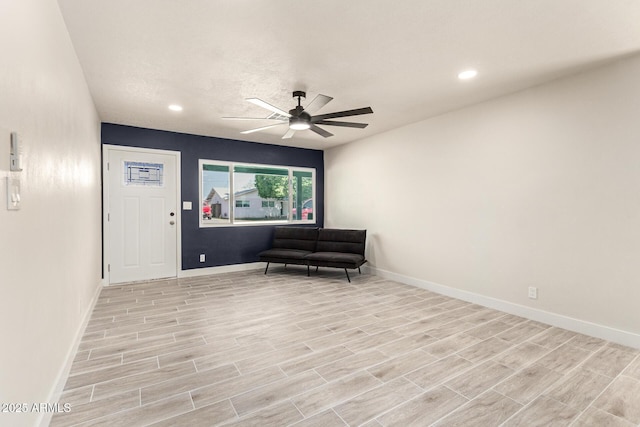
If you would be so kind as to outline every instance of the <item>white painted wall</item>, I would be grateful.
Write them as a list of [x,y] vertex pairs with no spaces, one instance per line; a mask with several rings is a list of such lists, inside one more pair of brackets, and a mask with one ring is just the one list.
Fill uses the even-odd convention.
[[[100,147],[100,122],[57,4],[56,0],[1,0],[0,5],[0,51],[2,55],[0,71],[0,322],[3,331],[0,340],[0,403],[46,403],[53,396],[86,315],[92,304],[101,280]],[[7,212],[5,177],[11,174],[22,179],[22,210]],[[9,172],[9,134],[13,130],[21,135],[24,172]],[[22,426],[37,424],[41,413],[11,415],[0,412],[0,425]]]
[[[577,320],[584,331],[622,330],[628,342],[640,347],[640,81],[640,55],[598,69],[407,126],[357,142],[326,151],[326,226],[368,229],[368,260],[378,271],[416,283],[443,285],[457,294],[494,299],[520,311],[553,314],[548,318]],[[539,300],[526,299],[529,285],[539,288]]]

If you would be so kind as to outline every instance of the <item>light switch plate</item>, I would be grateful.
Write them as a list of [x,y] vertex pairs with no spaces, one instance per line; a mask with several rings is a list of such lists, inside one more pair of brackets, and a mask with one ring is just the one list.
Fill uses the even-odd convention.
[[7,198],[7,210],[19,210],[20,208],[21,195],[20,194],[20,179],[16,178],[7,177],[6,180],[7,184],[6,188]]
[[190,201],[183,201],[183,210],[192,210],[192,202]]

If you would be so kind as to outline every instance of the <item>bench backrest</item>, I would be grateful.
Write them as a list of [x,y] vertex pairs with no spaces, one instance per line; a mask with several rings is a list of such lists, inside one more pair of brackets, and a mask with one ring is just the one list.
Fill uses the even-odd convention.
[[316,252],[330,252],[353,253],[364,255],[365,250],[366,230],[331,229],[326,229],[324,228],[319,230]]
[[275,227],[272,247],[280,249],[295,249],[313,252],[316,248],[316,244],[318,236],[318,228],[310,227],[292,227],[287,226],[283,227]]

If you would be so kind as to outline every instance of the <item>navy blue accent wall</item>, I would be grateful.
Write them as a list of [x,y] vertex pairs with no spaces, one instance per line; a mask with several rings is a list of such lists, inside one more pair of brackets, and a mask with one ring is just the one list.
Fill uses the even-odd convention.
[[[119,125],[102,123],[101,134],[103,144],[179,151],[181,155],[181,201],[193,201],[193,210],[182,212],[182,270],[199,268],[256,262],[258,253],[270,247],[274,226],[244,226],[205,228],[199,228],[199,179],[198,160],[203,159],[316,168],[316,227],[323,227],[324,197],[324,166],[323,151],[273,145],[155,130]],[[206,256],[206,263],[199,263],[199,257],[203,252]]]

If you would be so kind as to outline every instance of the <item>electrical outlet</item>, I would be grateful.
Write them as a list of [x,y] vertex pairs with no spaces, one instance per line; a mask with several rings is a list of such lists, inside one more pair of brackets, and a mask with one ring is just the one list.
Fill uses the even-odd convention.
[[205,262],[205,254],[200,254],[200,258],[199,258],[201,263]]
[[529,287],[528,290],[528,298],[533,299],[537,299],[538,297],[538,289],[535,287]]

